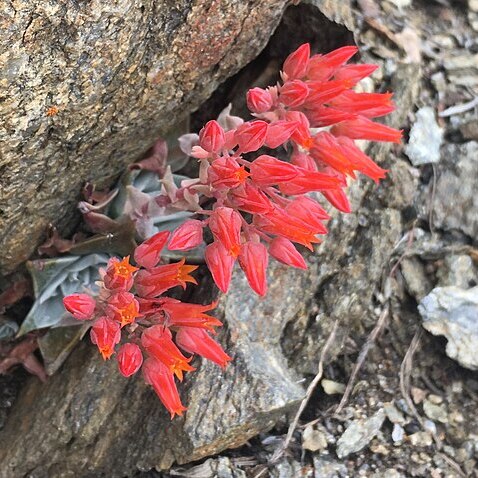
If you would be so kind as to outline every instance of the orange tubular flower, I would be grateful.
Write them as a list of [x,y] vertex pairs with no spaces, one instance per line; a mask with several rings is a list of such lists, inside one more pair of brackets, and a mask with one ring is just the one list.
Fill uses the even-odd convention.
[[133,294],[124,291],[120,291],[108,298],[108,305],[107,312],[110,317],[120,323],[122,327],[132,323],[139,315],[139,305]]
[[214,326],[222,326],[222,323],[216,318],[204,313],[216,308],[217,304],[217,301],[207,305],[186,303],[173,299],[165,300],[160,308],[166,312],[170,326],[180,327],[182,326],[204,328],[214,332]]
[[105,287],[111,290],[121,289],[122,290],[129,290],[133,284],[133,275],[139,268],[132,266],[129,262],[129,255],[120,261],[118,258],[114,257],[110,259],[103,279]]
[[219,344],[203,329],[188,327],[186,327],[179,330],[176,336],[176,343],[184,350],[192,354],[197,354],[216,363],[224,368],[231,359],[231,357],[227,355]]
[[217,190],[234,188],[244,183],[249,174],[244,168],[245,167],[239,165],[235,159],[230,157],[225,157],[215,160],[208,169],[208,179],[210,184]]
[[193,266],[185,265],[185,259],[182,259],[180,262],[159,266],[152,269],[139,271],[135,278],[135,287],[138,294],[143,297],[149,298],[158,296],[167,290],[179,285],[185,288],[187,281],[197,285],[196,280],[189,274],[198,268],[198,266]]
[[343,121],[333,126],[330,131],[335,136],[344,136],[353,139],[360,139],[376,141],[400,143],[402,136],[402,131],[397,130],[388,126],[374,122],[364,117],[357,117],[356,119]]
[[104,360],[109,359],[114,352],[115,345],[119,343],[121,338],[121,334],[120,325],[116,322],[106,317],[100,317],[93,326],[90,333],[91,341],[96,344]]
[[221,291],[225,293],[228,291],[232,275],[233,265],[234,267],[235,259],[229,252],[220,242],[216,241],[206,247],[205,252],[205,260],[208,267],[216,284]]
[[214,211],[209,220],[209,227],[216,240],[222,243],[229,253],[236,258],[240,251],[241,243],[240,237],[242,222],[240,214],[232,208],[226,207],[217,207]]
[[149,355],[162,362],[168,368],[171,373],[176,375],[181,382],[183,378],[183,371],[193,371],[196,369],[189,364],[192,358],[187,358],[182,355],[180,351],[174,343],[172,337],[170,330],[166,327],[162,325],[157,325],[149,328],[143,332],[141,339],[142,345]]
[[143,365],[143,374],[146,382],[152,386],[159,398],[171,415],[171,419],[173,419],[175,415],[181,416],[186,409],[182,404],[179,395],[174,378],[174,376],[163,363],[153,358],[148,358]]

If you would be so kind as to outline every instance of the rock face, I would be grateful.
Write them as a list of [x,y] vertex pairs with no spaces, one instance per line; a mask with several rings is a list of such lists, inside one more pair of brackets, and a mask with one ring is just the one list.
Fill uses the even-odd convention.
[[423,326],[434,335],[444,335],[448,341],[446,349],[447,355],[456,360],[464,367],[474,370],[478,370],[478,357],[477,353],[478,345],[478,286],[466,290],[453,286],[447,287],[437,287],[421,301],[418,309],[423,319]]
[[103,184],[111,183],[128,162],[132,162],[150,146],[158,136],[203,102],[220,83],[250,61],[262,50],[280,19],[288,0],[183,0],[176,2],[165,0],[119,0],[63,3],[20,0],[4,4],[0,21],[0,96],[4,98],[0,106],[0,272],[4,274],[29,257],[40,241],[49,222],[62,227],[72,224],[81,186],[87,181]]

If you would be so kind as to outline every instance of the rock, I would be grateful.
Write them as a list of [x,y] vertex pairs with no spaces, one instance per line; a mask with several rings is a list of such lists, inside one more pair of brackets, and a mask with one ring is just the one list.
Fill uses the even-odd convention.
[[443,264],[437,272],[438,281],[438,285],[443,286],[454,286],[466,289],[478,283],[478,272],[470,256],[468,255],[447,255],[444,259]]
[[404,441],[405,432],[402,426],[401,426],[397,423],[395,423],[392,432],[392,439],[395,444],[398,444]]
[[410,257],[403,260],[400,266],[401,271],[405,281],[408,292],[419,301],[431,291],[433,287],[432,282],[426,273],[424,264],[418,257]]
[[[251,291],[242,272],[234,275],[230,293],[222,298],[216,316],[227,324],[221,332],[222,342],[234,360],[224,371],[208,362],[197,362],[198,370],[186,378],[180,387],[184,403],[189,407],[184,417],[171,420],[152,390],[144,384],[142,378],[127,380],[118,375],[114,361],[104,363],[92,347],[83,342],[66,361],[61,372],[42,385],[36,378],[30,380],[11,412],[4,429],[0,433],[0,462],[8,465],[0,470],[0,478],[18,478],[27,474],[58,477],[106,475],[112,477],[132,476],[136,470],[167,469],[174,463],[183,464],[200,459],[230,447],[237,447],[258,433],[268,430],[289,411],[293,411],[301,401],[304,393],[298,379],[288,367],[280,349],[281,337],[288,322],[292,321],[312,297],[309,274],[273,263],[270,267],[270,288],[266,299],[260,298]],[[210,300],[211,284],[204,280],[196,291],[195,299]],[[310,275],[315,275],[313,266]]]
[[382,472],[382,471],[375,473],[374,472],[373,478],[404,478],[404,475],[394,469],[390,468]]
[[419,431],[409,436],[410,443],[414,446],[421,447],[426,447],[431,446],[433,442],[432,437],[430,433],[426,432]]
[[284,459],[278,463],[269,470],[269,476],[272,478],[286,478],[304,476],[304,477],[311,476],[312,469],[310,473],[305,472],[303,465],[299,462],[295,460],[291,459]]
[[380,409],[376,414],[369,418],[356,420],[351,423],[339,439],[337,443],[337,456],[341,459],[346,457],[351,454],[359,451],[366,447],[377,434],[382,426],[385,418],[385,413],[383,409]]
[[344,384],[336,382],[331,380],[325,379],[321,380],[321,385],[324,391],[327,395],[339,394],[343,394],[346,388]]
[[185,468],[181,467],[175,467],[170,472],[170,476],[185,478],[246,478],[246,473],[235,465],[231,459],[227,457],[219,457],[217,458],[211,458],[200,464],[195,466]]
[[438,421],[442,423],[448,423],[448,417],[447,412],[444,406],[435,404],[430,401],[431,400],[426,399],[423,404],[423,408],[425,415],[429,418],[434,421]]
[[467,51],[463,51],[458,54],[453,56],[449,56],[444,60],[443,65],[447,73],[448,80],[453,84],[468,87],[473,87],[478,85],[478,54],[471,54]]
[[328,446],[327,438],[325,434],[320,431],[315,429],[311,426],[307,426],[304,431],[302,437],[302,447],[307,450],[314,452],[320,450],[326,449]]
[[423,326],[434,335],[444,335],[448,341],[446,348],[447,355],[456,360],[463,366],[472,370],[478,369],[478,326],[478,286],[467,290],[453,286],[436,288],[422,300],[418,307],[423,320]]
[[473,12],[478,12],[478,0],[468,0],[468,8]]
[[326,456],[322,455],[318,456],[314,454],[313,460],[315,472],[314,477],[317,478],[348,478],[349,474],[347,468],[344,464],[334,460]]
[[416,119],[411,128],[409,142],[405,148],[405,152],[414,166],[438,162],[440,158],[440,148],[443,138],[443,129],[439,127],[436,121],[435,112],[433,108],[427,106],[418,110],[416,114]]
[[475,119],[462,124],[460,124],[459,129],[465,140],[471,140],[478,141],[478,123]]
[[388,403],[384,403],[384,410],[387,417],[390,421],[391,423],[396,424],[404,425],[407,421],[403,415],[395,406],[392,402],[386,402]]
[[462,144],[447,144],[442,150],[442,156],[443,160],[440,164],[440,171],[436,183],[436,194],[433,206],[433,217],[435,227],[450,230],[458,230],[475,239],[478,237],[478,216],[475,212],[478,208],[478,196],[476,192],[476,179],[478,175],[478,142],[469,142]]
[[49,223],[54,223],[62,228],[74,226],[79,216],[75,212],[81,188],[87,180],[100,186],[110,185],[129,162],[133,162],[153,144],[157,137],[206,100],[217,87],[258,55],[278,25],[288,0],[216,0],[212,1],[192,0],[172,2],[168,0],[123,0],[56,3],[37,0],[19,0],[2,6],[0,48],[0,96],[4,99],[0,105],[1,131],[0,168],[1,213],[0,218],[0,268],[2,275],[29,257],[41,240]]
[[388,0],[392,3],[398,7],[399,9],[407,7],[411,5],[412,4],[412,0]]

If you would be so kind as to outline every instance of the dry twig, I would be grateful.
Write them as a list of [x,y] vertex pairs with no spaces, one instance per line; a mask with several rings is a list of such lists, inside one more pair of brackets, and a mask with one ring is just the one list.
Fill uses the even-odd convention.
[[334,414],[337,415],[342,411],[348,400],[351,394],[359,372],[370,350],[374,344],[378,336],[385,326],[386,320],[389,314],[389,304],[387,303],[380,316],[374,328],[370,334],[361,350],[358,358],[355,364],[343,396]]

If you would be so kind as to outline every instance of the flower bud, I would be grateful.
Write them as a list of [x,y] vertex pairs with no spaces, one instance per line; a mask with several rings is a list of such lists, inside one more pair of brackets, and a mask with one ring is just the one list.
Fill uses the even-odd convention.
[[225,293],[228,291],[232,275],[232,272],[235,261],[235,259],[220,242],[214,242],[205,248],[205,261],[212,275],[214,281],[220,290]]
[[188,250],[199,246],[203,240],[203,225],[202,221],[196,220],[187,220],[173,232],[168,248],[171,250]]
[[277,260],[282,263],[290,266],[302,269],[307,269],[307,265],[304,259],[301,255],[297,250],[291,241],[283,237],[276,237],[271,241],[269,248],[269,254]]
[[247,93],[247,106],[251,112],[260,114],[270,110],[272,106],[273,102],[272,97],[269,91],[261,88],[256,87],[251,89]]
[[291,79],[302,78],[306,73],[309,60],[310,56],[310,45],[307,43],[302,45],[296,50],[289,55],[286,59],[283,66],[283,73],[286,75],[287,79]]
[[169,231],[162,231],[152,236],[137,247],[134,252],[134,258],[137,264],[148,269],[156,266],[160,259],[160,254],[167,242],[170,234]]
[[73,316],[75,318],[79,320],[90,320],[93,316],[96,305],[96,301],[92,297],[87,294],[73,294],[63,298],[63,302],[64,306]]
[[216,120],[211,120],[202,128],[199,134],[199,145],[206,151],[210,153],[216,153],[220,152],[223,147],[225,143],[225,134],[223,129]]
[[117,357],[118,365],[120,372],[123,376],[128,377],[136,373],[140,368],[142,364],[143,360],[142,352],[138,345],[131,343],[126,343],[120,347]]
[[237,128],[235,135],[235,141],[238,143],[240,152],[243,153],[254,151],[256,151],[264,145],[267,133],[268,125],[265,121],[257,120],[256,121],[246,122]]
[[300,80],[291,80],[293,81],[288,81],[281,87],[280,92],[280,96],[279,101],[288,107],[293,108],[297,107],[304,103],[308,95],[309,91],[307,84]]
[[269,186],[274,185],[291,180],[299,174],[295,166],[291,164],[268,155],[262,155],[253,161],[250,167],[251,177],[255,184],[261,186]]
[[285,120],[279,120],[274,122],[270,123],[267,131],[266,139],[265,143],[269,148],[274,149],[281,145],[286,143],[299,125],[299,123],[297,122]]
[[96,344],[104,360],[109,359],[114,352],[115,345],[119,343],[121,338],[121,331],[119,323],[112,320],[106,317],[100,317],[93,326],[90,332],[91,341]]
[[261,242],[246,242],[241,248],[241,252],[238,258],[241,267],[245,273],[250,286],[255,292],[261,296],[265,296],[267,289],[267,282],[266,271],[268,263],[268,257],[267,248]]
[[176,341],[179,347],[191,354],[197,354],[216,363],[224,368],[231,359],[224,351],[220,345],[203,329],[191,327],[181,327],[176,336]]

